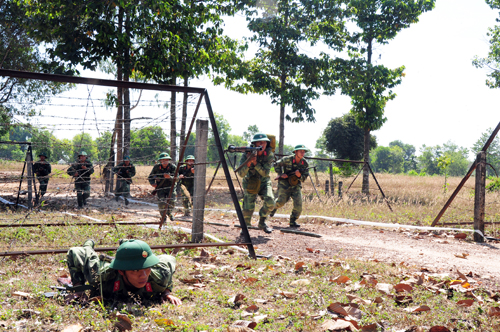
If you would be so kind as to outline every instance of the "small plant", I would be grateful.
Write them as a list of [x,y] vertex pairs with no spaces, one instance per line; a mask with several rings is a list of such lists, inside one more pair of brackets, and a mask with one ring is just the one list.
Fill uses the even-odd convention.
[[492,181],[486,187],[487,191],[491,192],[495,192],[500,191],[500,178],[498,177],[488,177],[488,179]]
[[408,175],[413,176],[419,176],[419,172],[418,174],[415,170],[410,170],[408,173]]

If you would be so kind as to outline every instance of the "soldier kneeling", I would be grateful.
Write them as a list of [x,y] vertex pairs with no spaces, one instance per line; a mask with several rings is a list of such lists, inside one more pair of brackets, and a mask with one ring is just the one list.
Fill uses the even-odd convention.
[[94,244],[93,240],[87,240],[82,247],[72,247],[67,254],[67,263],[73,285],[70,289],[76,292],[77,297],[87,290],[91,291],[90,296],[103,296],[103,301],[124,302],[136,301],[140,300],[142,304],[160,303],[168,301],[175,305],[182,304],[181,300],[171,294],[173,285],[172,280],[176,265],[175,257],[168,255],[161,255],[157,256],[153,253],[148,244],[140,240],[122,240],[116,254],[116,257],[109,262],[104,255],[98,256],[94,249]]

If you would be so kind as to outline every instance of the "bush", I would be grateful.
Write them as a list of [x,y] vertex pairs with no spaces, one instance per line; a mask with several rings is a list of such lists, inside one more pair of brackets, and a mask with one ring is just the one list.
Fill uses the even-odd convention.
[[500,178],[496,177],[488,177],[488,179],[493,181],[486,186],[487,191],[492,192],[500,191]]
[[419,176],[419,173],[414,170],[410,170],[408,173],[408,175],[413,176]]

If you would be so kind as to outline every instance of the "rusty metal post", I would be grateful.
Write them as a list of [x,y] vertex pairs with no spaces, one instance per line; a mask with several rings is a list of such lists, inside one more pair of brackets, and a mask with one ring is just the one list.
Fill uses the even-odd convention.
[[334,195],[335,185],[334,181],[333,180],[333,163],[331,163],[329,164],[330,178],[330,192],[332,193],[332,197]]
[[[479,230],[484,236],[484,229],[485,207],[485,195],[486,173],[486,152],[482,151],[477,154],[476,164],[477,163],[476,171],[475,192],[474,217],[474,230]],[[474,241],[480,243],[484,242],[484,237],[476,232],[474,234]]]

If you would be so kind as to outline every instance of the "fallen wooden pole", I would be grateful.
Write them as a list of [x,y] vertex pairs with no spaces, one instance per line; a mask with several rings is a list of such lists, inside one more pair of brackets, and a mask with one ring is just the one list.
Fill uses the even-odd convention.
[[284,229],[279,230],[284,233],[289,233],[301,235],[313,237],[318,237],[316,238],[322,237],[322,235],[314,233],[306,232],[296,230]]

